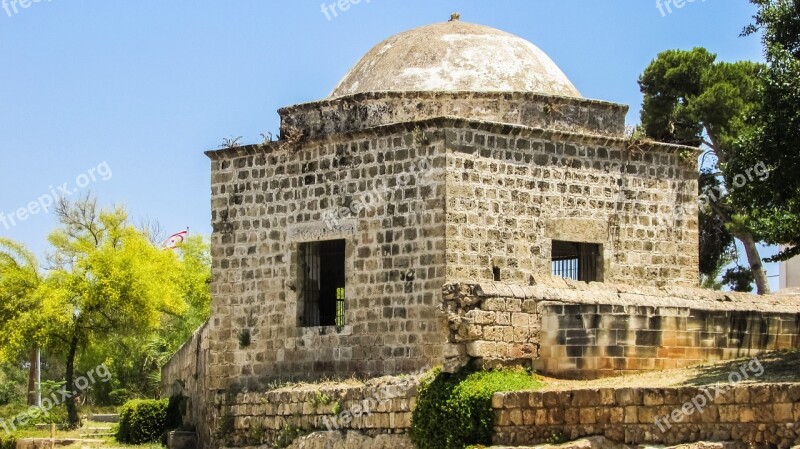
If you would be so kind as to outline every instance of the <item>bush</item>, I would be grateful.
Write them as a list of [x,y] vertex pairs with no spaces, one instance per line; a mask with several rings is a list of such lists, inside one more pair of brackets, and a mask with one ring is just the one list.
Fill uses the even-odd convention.
[[16,449],[17,437],[13,433],[9,434],[3,433],[0,436],[0,449]]
[[7,405],[20,399],[20,397],[16,383],[9,381],[7,382],[0,382],[0,405]]
[[16,449],[16,445],[17,439],[14,434],[7,435],[9,434],[0,433],[0,449]]
[[492,371],[474,371],[464,370],[455,374],[444,373],[437,369],[421,382],[417,404],[412,417],[411,438],[418,449],[461,449],[470,445],[490,445],[494,423],[494,414],[491,407],[491,398],[494,393],[536,389],[542,384],[530,373],[522,369],[508,369]]
[[160,441],[161,435],[165,432],[166,418],[166,414],[168,402],[166,399],[162,400],[147,400],[138,399],[129,401],[122,406],[120,413],[120,418],[119,429],[116,435],[117,440],[122,443],[135,445]]
[[127,389],[116,389],[111,391],[110,391],[105,399],[108,404],[113,405],[122,405],[131,399],[132,395]]

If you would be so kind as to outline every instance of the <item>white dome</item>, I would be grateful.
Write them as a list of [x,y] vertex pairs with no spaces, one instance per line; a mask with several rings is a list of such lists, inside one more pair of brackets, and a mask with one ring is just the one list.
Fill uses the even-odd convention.
[[552,60],[535,45],[517,36],[489,27],[457,21],[428,25],[393,36],[374,47],[352,68],[330,95],[331,98],[369,92],[395,92],[428,91],[453,92],[462,91],[485,92],[528,92],[571,97],[581,97],[580,93]]

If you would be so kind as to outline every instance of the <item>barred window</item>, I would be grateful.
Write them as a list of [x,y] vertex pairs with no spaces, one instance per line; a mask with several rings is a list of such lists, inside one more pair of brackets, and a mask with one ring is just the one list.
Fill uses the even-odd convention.
[[302,303],[301,322],[304,327],[333,326],[345,326],[345,240],[336,240],[320,242],[304,243],[300,246],[302,282]]
[[601,249],[600,245],[587,243],[558,241],[552,241],[552,249],[551,262],[553,275],[575,280],[587,282],[594,282],[598,281],[599,275],[599,258],[601,253]]

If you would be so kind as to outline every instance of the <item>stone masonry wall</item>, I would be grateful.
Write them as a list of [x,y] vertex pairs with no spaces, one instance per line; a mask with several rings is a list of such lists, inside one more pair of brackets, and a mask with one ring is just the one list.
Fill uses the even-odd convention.
[[444,287],[444,307],[448,314],[451,334],[450,341],[457,349],[450,352],[464,354],[463,365],[470,358],[481,359],[489,363],[501,361],[513,361],[525,365],[530,365],[531,361],[539,357],[539,339],[541,322],[536,301],[531,297],[527,297],[522,289],[504,284],[499,284],[503,293],[492,296],[484,296],[491,287],[476,285],[449,284]]
[[446,130],[447,147],[447,281],[492,281],[495,266],[500,269],[500,280],[525,285],[538,275],[550,274],[552,239],[600,244],[602,255],[599,281],[637,285],[698,285],[697,168],[693,150],[682,147],[659,145],[630,149],[624,140],[508,126],[456,121]]
[[[569,440],[592,435],[602,435],[614,442],[632,444],[665,444],[672,445],[700,441],[737,441],[747,443],[754,447],[768,447],[784,449],[800,444],[800,384],[742,385],[724,388],[725,392],[718,395],[713,387],[704,388],[694,387],[637,389],[631,388],[535,392],[499,393],[493,396],[492,404],[496,417],[494,445],[532,445],[563,438]],[[701,405],[709,391],[714,401],[708,400],[703,407],[688,413],[674,412],[695,400]],[[663,416],[680,416],[680,421],[665,423]],[[655,424],[658,416],[661,424]]]
[[595,283],[589,284],[543,275],[533,287],[502,283],[448,284],[445,288],[445,306],[450,322],[452,350],[489,362],[532,362],[537,371],[557,376],[584,379],[688,366],[707,361],[732,359],[757,355],[768,351],[800,349],[800,298],[793,296],[760,296],[756,301],[752,295],[676,287],[657,288]]
[[365,383],[333,383],[282,387],[263,393],[240,393],[233,395],[218,395],[213,406],[217,418],[214,422],[218,445],[235,447],[268,445],[280,441],[287,444],[300,436],[319,431],[334,431],[357,432],[363,436],[398,435],[405,434],[410,427],[412,410],[415,406],[420,374],[401,377],[388,377],[373,379]]
[[[223,390],[233,385],[257,390],[277,379],[313,379],[325,376],[371,376],[409,372],[445,359],[446,326],[439,307],[444,276],[444,144],[441,136],[418,129],[415,125],[394,125],[386,128],[316,140],[306,138],[207,153],[212,161],[212,317],[210,325],[210,390]],[[302,241],[346,239],[346,326],[301,328],[302,280],[299,267],[299,246]],[[246,332],[251,344],[242,346],[242,332]]]
[[627,106],[601,101],[525,93],[472,93],[468,92],[450,93],[413,92],[399,93],[384,92],[359,94],[352,96],[288,107],[280,110],[282,133],[294,128],[302,129],[309,138],[338,133],[347,133],[389,124],[419,121],[448,116],[490,122],[515,124],[530,127],[620,137],[624,134]]
[[[651,388],[610,388],[502,393],[495,394],[492,399],[495,421],[493,444],[505,446],[532,445],[559,440],[572,440],[587,436],[602,435],[614,442],[630,444],[677,444],[700,441],[734,441],[746,443],[755,448],[772,448],[786,449],[800,443],[800,384],[739,384]],[[288,386],[261,393],[244,393],[219,395],[213,405],[215,447],[257,447],[324,448],[333,446],[345,448],[413,448],[407,436],[417,399],[419,376],[374,379],[365,383],[349,383]]]
[[206,404],[207,394],[209,343],[209,323],[207,322],[193,334],[191,338],[178,350],[162,368],[162,397],[171,397],[175,395],[183,395],[187,400],[184,421],[195,425],[202,442],[211,439],[208,423],[210,418]]

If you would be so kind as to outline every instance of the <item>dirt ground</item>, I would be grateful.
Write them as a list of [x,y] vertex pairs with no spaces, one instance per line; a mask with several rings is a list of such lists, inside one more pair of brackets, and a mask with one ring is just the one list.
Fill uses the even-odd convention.
[[[749,365],[747,371],[751,377],[741,383],[769,383],[800,382],[800,351],[789,351],[787,352],[774,352],[761,355],[756,358],[745,358],[731,361],[703,364],[687,368],[662,371],[585,381],[567,380],[551,378],[542,375],[545,385],[542,391],[556,391],[586,388],[628,387],[660,387],[683,386],[697,386],[721,383],[729,383],[729,375],[733,372],[740,372],[740,367],[744,364]],[[754,376],[762,371],[759,364],[763,367],[763,375]]]

